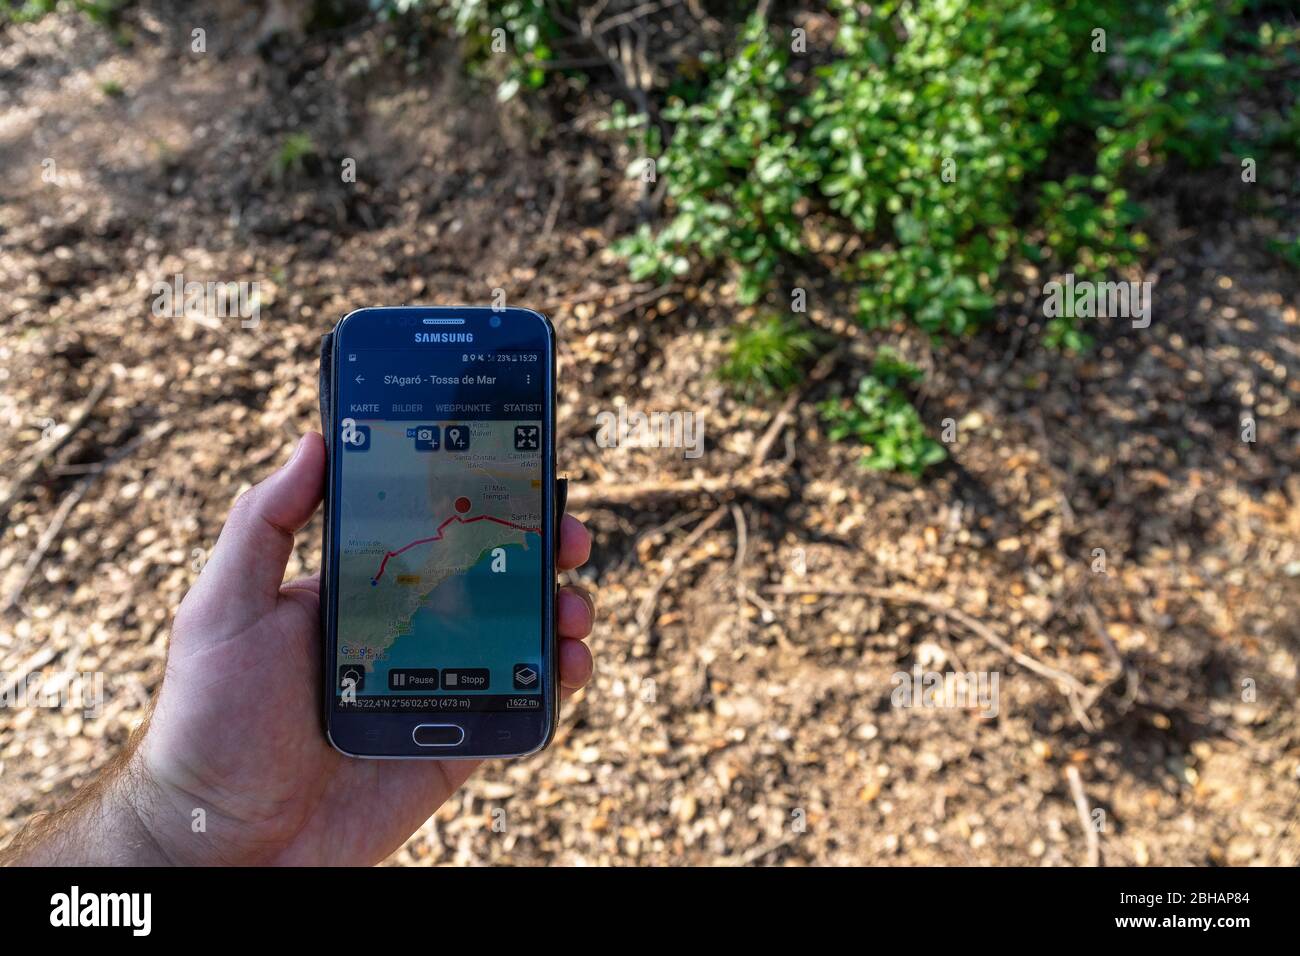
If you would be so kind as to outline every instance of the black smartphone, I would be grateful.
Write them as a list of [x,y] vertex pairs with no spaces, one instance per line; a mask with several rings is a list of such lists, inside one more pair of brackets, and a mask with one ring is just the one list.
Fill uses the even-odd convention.
[[522,308],[388,307],[359,309],[344,317],[322,343],[321,408],[328,455],[321,598],[324,659],[324,729],[331,744],[345,754],[361,757],[468,758],[523,756],[546,747],[554,732],[559,695],[555,641],[556,543],[563,506],[555,477],[555,333],[547,318]]

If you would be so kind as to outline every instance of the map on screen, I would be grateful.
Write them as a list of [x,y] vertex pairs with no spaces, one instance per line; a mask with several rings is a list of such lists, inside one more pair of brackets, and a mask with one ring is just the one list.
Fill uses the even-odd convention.
[[539,421],[397,421],[357,418],[350,438],[341,441],[343,493],[340,497],[337,641],[340,672],[357,676],[357,695],[405,695],[436,691],[459,694],[508,693],[539,690],[542,551],[542,501]]

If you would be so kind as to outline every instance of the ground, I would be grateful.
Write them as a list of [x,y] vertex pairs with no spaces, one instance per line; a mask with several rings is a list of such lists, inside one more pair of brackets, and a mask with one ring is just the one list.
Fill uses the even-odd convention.
[[[1089,853],[1069,769],[1074,768],[1088,817],[1101,810],[1100,861],[1114,866],[1300,863],[1300,725],[1295,704],[1300,633],[1300,497],[1296,278],[1263,250],[1264,221],[1229,213],[1212,174],[1164,184],[1151,198],[1155,305],[1150,329],[1100,321],[1092,351],[1066,359],[1036,346],[1040,276],[1021,271],[990,329],[943,348],[902,329],[863,333],[839,289],[812,289],[810,318],[845,343],[824,376],[810,374],[783,416],[780,398],[745,404],[716,379],[733,310],[725,268],[700,284],[633,283],[608,246],[637,221],[637,191],[623,178],[629,157],[592,111],[561,122],[525,100],[500,105],[440,48],[413,72],[386,45],[383,27],[260,53],[230,5],[198,6],[213,24],[204,56],[190,53],[190,20],[146,4],[126,49],[110,33],[71,14],[8,30],[0,50],[0,429],[6,496],[48,427],[66,424],[100,385],[107,389],[54,460],[36,471],[0,523],[0,680],[40,669],[105,673],[103,713],[33,708],[0,711],[0,840],[83,785],[129,735],[162,677],[171,617],[236,496],[287,457],[298,433],[318,426],[316,370],[319,335],[362,305],[488,303],[494,292],[553,316],[560,343],[559,459],[597,544],[581,579],[598,594],[595,680],[568,705],[554,746],[536,758],[489,765],[391,858],[394,863],[1082,864]],[[921,413],[934,436],[952,418],[951,461],[921,480],[860,470],[855,449],[827,441],[814,404],[855,381],[883,340],[928,370]],[[261,282],[257,327],[154,316],[152,285],[183,272],[187,279]],[[648,411],[703,411],[706,453],[600,447],[596,415],[624,404]],[[999,712],[891,707],[896,672],[993,671],[1001,678]],[[320,517],[300,536],[289,577],[319,569]],[[284,137],[303,131],[315,147],[297,169],[276,168]],[[79,495],[43,553],[41,539],[70,495]],[[353,158],[356,184],[338,173]]]

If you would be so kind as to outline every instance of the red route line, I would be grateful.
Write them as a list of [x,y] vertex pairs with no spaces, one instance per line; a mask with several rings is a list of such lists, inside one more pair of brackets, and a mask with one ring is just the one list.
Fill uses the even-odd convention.
[[376,582],[382,577],[387,563],[390,558],[397,556],[418,545],[442,540],[444,529],[453,522],[468,524],[483,520],[487,520],[522,531],[540,534],[540,529],[523,526],[503,519],[488,515],[480,515],[465,520],[458,515],[453,515],[439,525],[434,536],[416,540],[395,551],[388,551],[381,561],[377,572],[372,580]]

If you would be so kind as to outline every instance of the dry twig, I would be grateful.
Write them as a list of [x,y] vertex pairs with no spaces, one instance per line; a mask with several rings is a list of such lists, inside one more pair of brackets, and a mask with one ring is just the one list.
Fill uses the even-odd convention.
[[705,495],[730,500],[741,494],[759,498],[784,497],[788,491],[780,482],[787,468],[781,464],[766,464],[765,460],[792,417],[799,402],[809,388],[828,377],[842,352],[834,350],[820,359],[801,388],[792,392],[773,416],[763,435],[754,448],[748,469],[736,475],[649,482],[609,486],[600,484],[575,486],[570,489],[569,504],[576,507],[589,507],[595,505],[647,504],[657,500],[695,495]]
[[634,504],[645,505],[665,499],[702,495],[729,500],[739,495],[763,498],[778,498],[788,495],[788,489],[778,481],[785,469],[777,467],[764,467],[729,476],[707,476],[699,478],[642,482],[620,485],[578,485],[570,488],[568,505],[572,508]]
[[636,615],[638,625],[648,632],[653,621],[659,595],[681,566],[679,562],[700,539],[719,523],[728,512],[726,506],[721,506],[698,524],[670,553],[665,559],[667,569],[659,578],[639,605]]
[[802,386],[792,391],[772,419],[760,440],[755,447],[751,459],[751,465],[758,466],[765,460],[772,447],[794,414],[794,410],[810,388],[825,379],[834,368],[843,351],[835,349],[823,356],[817,363]]
[[61,450],[80,429],[113,383],[113,378],[110,374],[96,384],[89,395],[73,414],[64,430],[37,447],[27,461],[23,464],[0,505],[0,529],[4,526],[6,516],[14,504],[25,495],[27,487],[43,465]]
[[1083,788],[1079,771],[1074,765],[1068,765],[1064,771],[1068,781],[1077,813],[1087,841],[1087,850],[1086,867],[1096,867],[1100,866],[1100,839],[1096,829],[1092,824],[1090,806]]
[[26,561],[17,581],[0,607],[0,614],[6,613],[15,606],[38,566],[50,549],[75,507],[84,497],[97,477],[115,463],[128,455],[144,442],[156,439],[171,429],[171,423],[159,423],[138,435],[102,461],[99,466],[84,476],[64,499]]
[[1082,704],[1088,690],[1079,680],[1069,673],[1041,662],[1015,648],[981,621],[937,595],[924,593],[902,586],[884,587],[862,586],[849,588],[800,587],[770,586],[763,589],[766,593],[789,595],[807,594],[840,597],[866,597],[885,602],[920,606],[956,622],[1027,669],[1052,683],[1065,696],[1074,716],[1085,729],[1091,731],[1096,728]]

